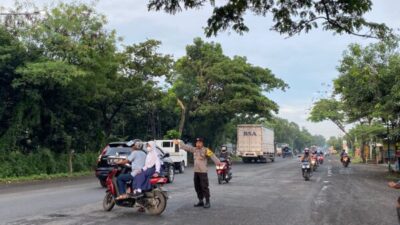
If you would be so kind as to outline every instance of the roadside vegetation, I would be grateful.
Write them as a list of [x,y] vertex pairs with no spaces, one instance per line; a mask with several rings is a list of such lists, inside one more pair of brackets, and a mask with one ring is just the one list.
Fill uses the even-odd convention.
[[[0,125],[0,179],[18,178],[25,179],[43,177],[63,176],[67,173],[84,173],[93,169],[99,153],[106,144],[112,141],[121,141],[137,138],[145,140],[167,138],[181,138],[187,142],[198,136],[204,136],[209,146],[216,150],[223,143],[236,143],[236,125],[243,123],[262,123],[274,129],[277,136],[276,141],[290,144],[299,149],[316,142],[324,144],[323,136],[314,136],[296,124],[274,116],[280,107],[267,96],[273,90],[285,91],[289,86],[270,70],[248,62],[245,56],[226,56],[220,44],[196,38],[186,46],[186,55],[179,58],[159,51],[162,42],[150,39],[140,43],[127,43],[113,30],[106,30],[107,18],[95,10],[94,6],[78,3],[60,4],[44,9],[33,6],[16,5],[9,15],[0,18]],[[30,14],[24,12],[42,12]]]
[[[357,148],[361,149],[361,158],[363,163],[372,158],[368,151],[363,150],[368,146],[373,148],[373,154],[377,154],[379,150],[376,143],[385,144],[386,150],[388,145],[393,159],[397,144],[400,139],[400,110],[399,105],[400,97],[399,93],[400,81],[399,77],[400,71],[400,52],[398,38],[394,38],[363,46],[356,44],[351,44],[345,52],[341,61],[338,67],[338,77],[333,80],[333,86],[332,95],[321,99],[314,104],[309,119],[314,122],[320,122],[326,120],[333,122],[342,131],[344,135],[339,142],[345,139],[353,152]],[[337,141],[334,148],[339,149],[342,148]],[[352,128],[348,130],[345,125],[352,124]]]

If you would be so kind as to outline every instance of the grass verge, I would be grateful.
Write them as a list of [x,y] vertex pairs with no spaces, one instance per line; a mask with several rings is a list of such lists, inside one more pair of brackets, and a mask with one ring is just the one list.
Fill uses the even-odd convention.
[[400,180],[400,173],[396,172],[392,172],[388,173],[385,177],[385,179],[393,181],[394,181],[398,182],[396,181]]
[[86,171],[84,172],[68,173],[48,174],[43,174],[28,176],[20,177],[0,178],[0,184],[6,184],[19,183],[32,181],[47,180],[59,179],[66,178],[70,178],[86,176],[93,174],[93,171]]

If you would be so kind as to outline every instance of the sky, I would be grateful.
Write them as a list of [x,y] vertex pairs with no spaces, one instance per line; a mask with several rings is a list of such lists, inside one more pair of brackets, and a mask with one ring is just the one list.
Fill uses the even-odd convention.
[[[148,0],[98,0],[95,7],[108,18],[107,29],[115,29],[118,35],[124,39],[123,43],[130,44],[141,42],[147,39],[155,39],[163,42],[159,52],[171,54],[177,59],[185,54],[185,46],[192,43],[195,37],[200,37],[208,41],[213,41],[221,44],[226,55],[232,56],[236,55],[246,56],[249,62],[254,65],[268,68],[279,78],[283,79],[290,87],[286,92],[276,91],[265,94],[277,103],[280,107],[278,116],[294,122],[307,129],[313,134],[321,134],[326,137],[344,135],[332,122],[313,123],[306,120],[313,103],[320,98],[328,96],[331,90],[331,84],[333,79],[338,76],[337,67],[344,52],[350,43],[359,43],[364,45],[377,41],[372,39],[368,39],[347,35],[335,35],[331,32],[318,29],[289,38],[276,32],[268,30],[272,24],[271,17],[261,17],[250,14],[246,15],[245,22],[249,27],[250,31],[241,35],[229,30],[219,33],[217,37],[207,38],[205,37],[203,28],[212,12],[211,8],[207,6],[199,10],[193,10],[183,11],[175,15],[170,15],[163,12],[148,12],[146,5]],[[374,4],[371,11],[365,17],[372,21],[385,23],[390,27],[396,29],[400,28],[400,0],[373,0]],[[13,5],[14,0],[1,0],[0,5],[7,8]],[[38,5],[54,3],[50,0],[31,1]],[[90,3],[94,1],[81,0],[82,2]]]

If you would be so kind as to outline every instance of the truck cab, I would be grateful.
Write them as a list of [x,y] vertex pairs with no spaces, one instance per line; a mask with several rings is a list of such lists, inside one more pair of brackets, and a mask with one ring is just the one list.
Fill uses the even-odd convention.
[[177,170],[181,173],[183,173],[187,164],[188,161],[187,152],[181,149],[179,149],[179,147],[172,142],[175,140],[155,140],[157,146],[162,149],[165,153],[169,153],[170,157],[174,164],[175,170]]

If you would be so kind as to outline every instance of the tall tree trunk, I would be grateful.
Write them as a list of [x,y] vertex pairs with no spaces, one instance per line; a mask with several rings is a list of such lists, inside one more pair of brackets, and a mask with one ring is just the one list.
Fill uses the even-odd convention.
[[182,101],[178,98],[177,97],[177,102],[178,104],[181,108],[181,115],[179,125],[179,135],[181,138],[183,131],[184,127],[186,118],[186,109]]
[[362,142],[361,147],[361,157],[363,161],[363,163],[366,163],[365,152],[365,141],[363,137],[362,136],[361,144]]

